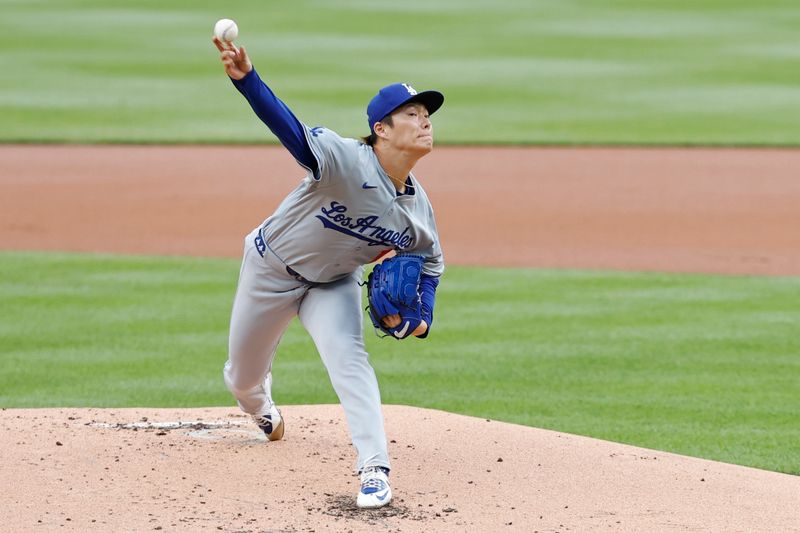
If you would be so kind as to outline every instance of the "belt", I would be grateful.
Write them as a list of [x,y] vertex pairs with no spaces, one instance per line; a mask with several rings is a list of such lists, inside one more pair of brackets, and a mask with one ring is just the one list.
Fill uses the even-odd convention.
[[[295,279],[300,282],[310,286],[312,288],[323,284],[321,283],[308,280],[293,269],[287,265],[285,267],[287,273]],[[265,242],[259,231],[254,240],[255,246],[259,254],[263,257],[267,249]]]
[[297,272],[287,265],[286,268],[287,273],[288,273],[297,280],[312,287],[318,286],[323,284],[319,282],[313,282],[305,278]]

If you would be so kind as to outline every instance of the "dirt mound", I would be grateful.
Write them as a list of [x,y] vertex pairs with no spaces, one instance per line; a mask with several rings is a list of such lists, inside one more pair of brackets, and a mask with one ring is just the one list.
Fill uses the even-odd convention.
[[0,495],[0,522],[7,531],[221,531],[236,532],[353,531],[441,532],[456,531],[798,531],[797,510],[800,506],[800,478],[505,423],[403,406],[384,406],[393,467],[391,478],[396,498],[389,507],[367,512],[354,507],[357,479],[353,471],[355,455],[350,445],[342,409],[337,405],[282,407],[288,426],[284,440],[269,443],[249,419],[234,408],[172,409],[29,409],[0,411],[0,464],[4,487]]

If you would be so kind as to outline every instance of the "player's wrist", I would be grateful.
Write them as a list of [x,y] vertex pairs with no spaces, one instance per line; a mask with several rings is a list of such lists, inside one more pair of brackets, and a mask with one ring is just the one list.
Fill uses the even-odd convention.
[[414,330],[415,331],[411,334],[415,336],[423,335],[427,332],[428,328],[428,324],[423,320],[421,320],[419,326]]

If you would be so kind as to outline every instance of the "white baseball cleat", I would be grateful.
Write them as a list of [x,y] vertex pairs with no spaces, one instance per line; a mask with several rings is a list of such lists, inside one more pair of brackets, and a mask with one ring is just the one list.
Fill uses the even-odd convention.
[[357,506],[360,508],[380,508],[390,503],[392,496],[392,492],[388,482],[387,470],[381,467],[371,466],[364,469],[361,473],[361,488],[357,497]]
[[268,412],[260,414],[251,415],[254,421],[265,434],[269,441],[276,441],[281,439],[284,434],[284,422],[280,412],[274,404],[272,404]]

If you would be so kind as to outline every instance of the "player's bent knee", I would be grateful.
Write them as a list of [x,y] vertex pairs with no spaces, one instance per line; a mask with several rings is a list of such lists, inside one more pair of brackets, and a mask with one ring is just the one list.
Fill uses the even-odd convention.
[[250,376],[245,376],[235,371],[228,362],[223,369],[223,376],[225,384],[229,391],[238,397],[261,385],[263,380],[260,378],[255,380]]

